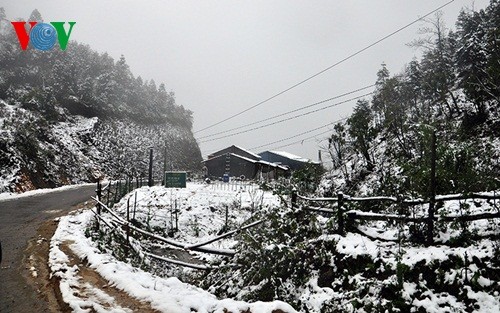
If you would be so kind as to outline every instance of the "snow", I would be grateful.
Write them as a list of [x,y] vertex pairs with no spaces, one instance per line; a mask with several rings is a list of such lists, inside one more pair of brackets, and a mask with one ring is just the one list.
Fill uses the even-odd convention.
[[[237,183],[218,183],[214,184],[188,183],[186,188],[174,188],[168,189],[161,187],[143,187],[123,199],[116,207],[116,211],[125,216],[126,212],[126,202],[130,197],[130,205],[136,203],[136,219],[140,221],[148,221],[150,228],[159,228],[170,229],[174,228],[175,220],[171,219],[172,211],[178,210],[178,224],[179,232],[175,234],[174,239],[179,239],[184,245],[193,244],[211,239],[224,227],[226,207],[228,211],[228,221],[230,225],[241,225],[252,216],[252,211],[261,206],[274,206],[279,205],[279,198],[268,192],[264,192],[255,185],[235,182]],[[209,248],[217,248],[230,249],[236,242],[230,238],[212,244]],[[137,192],[137,201],[135,197]]]
[[236,148],[241,150],[257,158],[257,159],[261,159],[261,156],[246,149],[242,148],[239,146],[235,145]]
[[[37,181],[30,173],[37,173],[35,177],[43,177],[48,185],[71,184],[92,181],[105,175],[116,179],[126,176],[145,176],[144,171],[129,172],[122,169],[144,169],[142,162],[147,159],[145,153],[151,146],[163,147],[166,141],[171,155],[172,167],[178,169],[194,169],[202,158],[195,154],[186,155],[186,151],[192,148],[196,151],[197,147],[190,130],[180,126],[175,126],[168,123],[160,125],[150,125],[146,126],[136,122],[82,117],[61,112],[61,120],[48,123],[39,112],[23,109],[19,104],[10,104],[0,101],[0,140],[4,147],[0,152],[0,158],[5,161],[0,168],[0,192],[25,191],[35,189]],[[20,142],[19,135],[31,139],[28,143],[36,145],[36,151],[39,157],[27,157],[25,150],[27,143]],[[159,180],[164,165],[160,162],[154,162],[155,180]],[[154,160],[163,159],[163,149],[155,149]]]
[[338,252],[344,254],[353,256],[355,258],[360,255],[369,255],[373,259],[377,258],[378,251],[378,247],[374,242],[367,238],[360,235],[360,234],[349,233],[344,236],[337,236],[337,245],[336,247]]
[[[249,310],[254,313],[269,312],[279,309],[285,312],[297,312],[289,305],[279,301],[250,303],[228,299],[218,299],[207,291],[181,281],[175,277],[161,277],[144,271],[129,264],[117,260],[109,254],[99,251],[95,242],[85,236],[85,229],[95,218],[91,210],[86,210],[60,218],[59,226],[51,241],[49,264],[53,275],[59,277],[63,298],[75,312],[85,312],[85,308],[91,307],[98,312],[127,312],[123,308],[107,309],[100,304],[104,302],[113,303],[113,299],[90,286],[82,286],[77,265],[69,266],[69,256],[61,250],[61,244],[68,243],[73,252],[81,259],[87,260],[89,266],[96,271],[112,285],[139,300],[150,303],[153,308],[163,312],[182,313],[195,312],[214,312],[223,313],[225,309],[231,312],[239,312]],[[263,193],[258,197],[252,197],[252,193],[258,193],[262,191],[249,189],[243,193],[243,188],[230,190],[211,185],[189,183],[186,189],[168,189],[161,187],[144,187],[137,190],[136,219],[149,218],[151,225],[165,225],[166,209],[161,209],[177,202],[182,211],[179,216],[179,234],[185,243],[193,243],[209,239],[223,224],[219,212],[209,210],[211,206],[223,206],[232,203],[236,200],[241,207],[249,208],[255,204],[256,199],[262,199],[261,205],[276,205],[278,199],[270,193]],[[134,192],[117,204],[117,211],[123,213],[126,208],[127,199],[135,199]],[[197,237],[190,229],[190,223],[196,215],[199,219],[199,233]],[[243,210],[244,214],[233,217],[233,222],[242,223],[250,216]],[[94,292],[87,292],[86,298],[80,295],[78,290],[85,288]],[[230,239],[219,245],[225,247],[232,246],[235,242]]]
[[308,288],[304,289],[300,297],[301,300],[307,302],[310,309],[314,311],[320,311],[322,304],[333,296],[334,292],[331,288],[325,288],[319,287],[317,282],[318,278],[317,276],[314,276],[307,282]]
[[445,261],[452,255],[463,258],[467,255],[469,259],[474,256],[480,259],[493,255],[495,250],[495,243],[490,240],[485,239],[480,241],[473,245],[466,247],[452,247],[441,245],[443,246],[419,247],[411,247],[405,248],[406,253],[403,257],[402,262],[407,265],[412,266],[422,261],[426,264],[436,261]]
[[241,159],[251,163],[256,163],[259,161],[252,159],[248,158],[234,153],[231,153],[230,155]]
[[[444,243],[458,235],[461,229],[440,229],[436,236],[437,245],[428,247],[406,242],[410,230],[408,226],[384,221],[369,221],[356,226],[363,234],[349,232],[344,236],[326,232],[310,242],[318,241],[331,242],[335,248],[335,253],[348,263],[352,259],[370,263],[381,262],[376,271],[383,277],[387,271],[394,273],[381,280],[360,273],[351,273],[348,279],[349,284],[367,289],[366,299],[358,298],[357,290],[342,290],[343,273],[335,277],[332,286],[318,287],[318,272],[312,269],[311,276],[299,287],[294,287],[288,280],[289,292],[302,302],[301,312],[306,307],[308,312],[317,313],[324,311],[325,306],[333,305],[343,312],[364,312],[352,304],[354,299],[361,303],[388,300],[379,298],[382,286],[398,284],[395,273],[397,264],[403,264],[411,271],[419,270],[420,266],[434,267],[453,258],[462,260],[467,257],[467,268],[443,268],[442,281],[446,284],[463,283],[469,299],[475,303],[474,312],[498,312],[499,295],[486,293],[465,284],[465,272],[479,287],[493,289],[499,283],[475,264],[475,259],[490,260],[494,257],[497,247],[494,241],[485,237],[465,246],[450,246]],[[278,301],[266,303],[250,303],[229,299],[218,299],[211,293],[182,281],[185,275],[199,270],[193,269],[180,269],[177,265],[167,264],[148,257],[143,261],[167,265],[154,268],[153,272],[147,272],[117,260],[108,253],[97,250],[97,244],[84,235],[85,228],[94,218],[91,212],[86,211],[62,219],[58,231],[52,240],[51,257],[52,274],[62,277],[61,284],[65,301],[69,301],[77,313],[79,309],[89,307],[89,302],[96,301],[92,306],[96,311],[108,312],[105,307],[98,309],[103,302],[113,302],[104,295],[99,295],[99,291],[80,285],[78,266],[68,267],[68,257],[57,247],[63,242],[72,242],[70,247],[80,258],[88,260],[89,265],[113,285],[137,299],[151,303],[152,307],[161,311],[176,312],[189,312],[192,308],[198,312],[223,312],[224,308],[234,312],[245,311],[248,307],[253,312],[270,312],[277,307],[286,312],[295,312],[289,305]],[[279,198],[269,192],[264,192],[255,185],[239,182],[234,184],[220,183],[214,184],[188,183],[186,188],[142,187],[127,195],[113,207],[120,219],[125,219],[128,205],[130,217],[135,213],[135,219],[144,227],[159,236],[167,237],[166,233],[174,229],[175,221],[171,214],[178,208],[178,231],[168,238],[180,249],[208,242],[205,248],[225,251],[234,249],[236,242],[232,237],[210,242],[221,234],[259,221],[252,219],[252,212],[261,207],[281,205]],[[403,280],[401,296],[415,313],[419,308],[428,312],[464,312],[467,303],[450,292],[438,292],[429,287],[429,283],[423,277],[415,281]],[[444,202],[436,214],[455,215],[466,209],[471,214],[494,212],[495,208],[489,200],[451,201]],[[498,234],[496,221],[474,221],[469,224],[469,229],[476,229],[480,236]],[[189,255],[202,268],[221,256],[189,251]],[[145,253],[159,253],[150,249],[170,250],[169,245],[165,243],[142,241],[139,247]],[[414,214],[425,214],[427,205],[415,206]],[[79,288],[87,288],[87,296],[83,299],[74,292]],[[178,263],[192,262],[161,254],[166,258],[172,259]],[[234,291],[238,298],[252,288]],[[329,266],[335,271],[337,265],[332,255]],[[226,208],[228,213],[228,229],[224,231]],[[328,218],[318,217],[318,222],[327,225]],[[113,216],[108,213],[102,213],[105,218],[112,220]]]
[[307,163],[318,163],[319,165],[319,162],[313,161],[312,160],[301,157],[285,151],[268,151],[271,153],[282,156],[283,157],[297,161]]
[[469,286],[466,286],[467,294],[469,298],[477,300],[477,303],[479,307],[472,312],[477,313],[483,313],[500,312],[500,303],[498,293],[495,295],[491,295],[481,291],[476,292],[472,290]]
[[[443,295],[434,293],[430,291],[426,291],[421,295],[426,298],[420,299],[415,299],[412,303],[414,307],[421,307],[425,308],[426,312],[431,313],[456,312],[465,312],[465,307],[462,303],[458,302],[456,298],[452,296],[447,294]],[[449,308],[445,309],[441,306],[446,304]]]
[[68,190],[77,189],[83,186],[87,186],[96,185],[93,183],[84,183],[86,184],[81,184],[69,185],[56,188],[50,188],[38,189],[25,192],[21,193],[0,193],[0,201],[4,201],[9,200],[21,198],[28,197],[55,192],[59,192]]
[[[359,233],[348,232],[345,236],[335,235],[326,233],[317,238],[316,241],[331,242],[335,245],[334,254],[343,254],[339,257],[347,263],[364,256],[360,261],[375,264],[379,261],[382,265],[376,271],[384,276],[390,270],[393,274],[387,278],[364,277],[364,273],[349,273],[349,284],[354,284],[354,289],[369,289],[368,294],[362,294],[343,288],[342,273],[338,273],[339,278],[334,278],[332,287],[317,288],[317,274],[312,273],[308,282],[300,288],[300,300],[309,312],[324,312],[326,307],[330,308],[332,304],[341,312],[363,312],[361,308],[352,307],[352,301],[361,302],[363,307],[373,302],[387,301],[379,296],[382,286],[399,284],[396,278],[397,265],[403,263],[411,278],[423,268],[434,269],[442,275],[437,285],[454,286],[458,283],[461,289],[466,288],[468,301],[458,296],[456,288],[436,290],[432,286],[434,282],[427,281],[421,273],[420,279],[408,279],[403,275],[401,295],[407,304],[411,306],[411,312],[456,312],[463,312],[467,310],[475,312],[499,312],[500,297],[498,292],[492,291],[497,289],[498,284],[491,272],[499,270],[494,265],[486,266],[480,264],[493,262],[498,252],[498,242],[494,239],[498,234],[498,219],[472,221],[467,224],[470,232],[478,236],[470,243],[457,244],[457,240],[464,233],[461,225],[451,223],[437,224],[435,239],[436,245],[428,247],[408,241],[411,223],[401,223],[382,221],[362,221],[355,225]],[[446,200],[438,210],[437,216],[459,216],[467,214],[497,213],[496,201],[481,199],[470,200]],[[428,204],[414,206],[409,217],[426,216]],[[371,212],[368,205],[366,211],[354,210],[349,211],[372,217],[380,214]],[[386,216],[398,212],[398,207],[387,203]],[[332,256],[330,265],[334,271],[339,266],[337,257]],[[448,265],[455,260],[463,260],[466,265]],[[443,195],[442,199],[454,199],[457,195]],[[321,224],[328,225],[328,219],[318,218]],[[499,192],[487,192],[480,195],[495,195]],[[347,266],[342,260],[342,266]],[[368,257],[372,261],[365,261]]]

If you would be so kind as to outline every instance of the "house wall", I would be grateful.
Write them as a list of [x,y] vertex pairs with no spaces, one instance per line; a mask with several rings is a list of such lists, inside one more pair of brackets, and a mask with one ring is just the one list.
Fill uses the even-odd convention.
[[226,160],[224,156],[221,157],[213,158],[205,161],[205,165],[207,169],[207,176],[212,178],[216,178],[221,177],[225,172],[225,166]]
[[[256,164],[243,159],[239,158],[235,156],[230,156],[230,170],[229,175],[232,177],[239,177],[243,175],[248,179],[253,179],[257,173],[257,169]],[[207,168],[207,174],[209,177],[216,178],[222,177],[225,173],[226,161],[226,156],[221,156],[219,157],[213,158],[205,161],[205,165]]]
[[242,175],[244,175],[246,179],[254,179],[257,172],[257,167],[255,163],[252,163],[242,159],[232,156],[231,155],[230,170],[230,176],[233,177],[239,177]]

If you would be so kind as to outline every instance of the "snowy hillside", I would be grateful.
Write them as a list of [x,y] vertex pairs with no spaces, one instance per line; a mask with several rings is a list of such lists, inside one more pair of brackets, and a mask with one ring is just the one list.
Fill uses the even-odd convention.
[[179,169],[197,169],[201,158],[198,147],[190,131],[179,126],[165,125],[142,125],[128,120],[103,120],[96,117],[88,118],[66,114],[64,109],[61,109],[61,120],[48,122],[43,115],[0,100],[0,160],[2,164],[0,175],[0,192],[26,191],[37,188],[52,187],[73,183],[95,181],[95,179],[104,175],[111,177],[147,177],[148,147],[156,147],[154,154],[156,179],[160,179],[160,174],[163,167],[163,153],[166,142],[172,167]]
[[[192,112],[175,102],[175,94],[162,83],[157,85],[154,80],[145,80],[133,74],[123,55],[116,61],[107,54],[94,51],[87,45],[73,42],[67,50],[54,49],[45,51],[19,49],[19,41],[4,11],[0,7],[0,165],[0,192],[16,192],[92,180],[104,175],[116,178],[127,176],[136,177],[145,175],[148,158],[147,151],[151,146],[154,150],[155,170],[158,179],[166,157],[170,168],[181,170],[196,170],[200,168],[201,153],[192,133]],[[39,21],[44,20],[38,11],[34,10],[29,21]],[[166,148],[168,155],[163,155]]]

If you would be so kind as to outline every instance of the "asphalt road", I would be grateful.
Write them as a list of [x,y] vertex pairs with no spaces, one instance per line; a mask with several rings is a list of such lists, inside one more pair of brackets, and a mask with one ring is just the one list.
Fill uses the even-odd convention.
[[22,275],[22,271],[26,271],[22,264],[23,252],[26,248],[28,241],[35,236],[38,228],[43,222],[65,214],[78,204],[90,200],[91,196],[95,194],[95,186],[82,186],[78,188],[59,191],[7,200],[0,200],[0,240],[2,244],[3,257],[0,266],[0,313],[47,312],[47,304],[37,296],[36,290],[28,284]]

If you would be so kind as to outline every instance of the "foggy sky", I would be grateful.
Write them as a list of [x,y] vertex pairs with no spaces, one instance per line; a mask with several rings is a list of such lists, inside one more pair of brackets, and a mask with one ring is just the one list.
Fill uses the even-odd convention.
[[[194,131],[207,127],[266,99],[326,68],[449,1],[428,0],[300,1],[295,0],[229,1],[104,0],[54,1],[0,0],[8,19],[20,17],[27,19],[34,8],[38,9],[45,21],[77,21],[70,39],[89,44],[96,51],[109,53],[116,61],[123,53],[134,75],[147,79],[154,79],[158,86],[162,81],[176,95],[176,102],[194,112]],[[384,61],[392,75],[400,72],[419,52],[405,45],[419,36],[418,29],[425,24],[420,22],[304,84],[232,120],[210,129],[195,133],[196,138],[233,128],[295,109],[375,83],[377,72]],[[204,155],[232,144],[238,145],[249,149],[295,135],[348,116],[356,101],[352,101],[317,113],[233,137],[199,144]],[[280,149],[313,159],[318,158],[318,149],[326,143],[326,133],[314,139]],[[453,28],[461,7],[485,8],[489,1],[456,0],[442,10],[447,27]],[[254,150],[258,153],[329,130],[324,128],[297,138]],[[316,106],[318,108],[341,101],[346,98]]]

